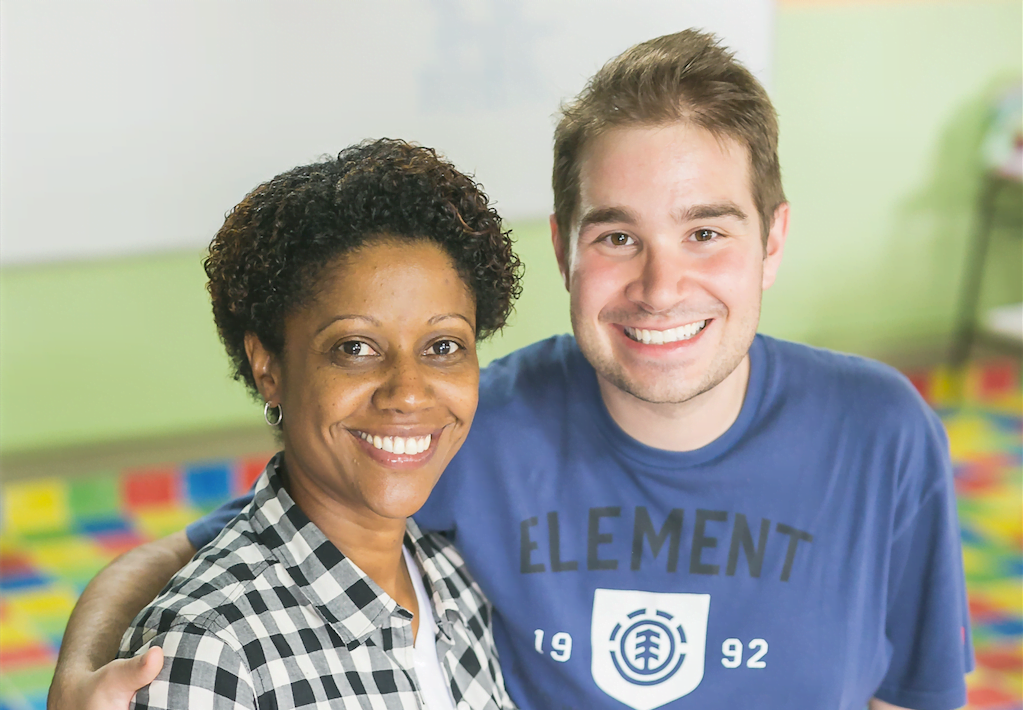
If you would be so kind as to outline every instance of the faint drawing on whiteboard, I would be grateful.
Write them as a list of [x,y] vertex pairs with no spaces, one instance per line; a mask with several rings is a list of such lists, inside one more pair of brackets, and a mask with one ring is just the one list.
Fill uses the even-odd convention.
[[438,15],[434,37],[434,50],[437,54],[437,61],[427,62],[418,72],[419,105],[425,113],[461,112],[468,109],[498,110],[530,103],[549,109],[544,103],[548,93],[543,76],[536,66],[536,40],[549,32],[538,22],[525,16],[522,4],[513,0],[496,0],[490,3],[475,3],[464,0],[432,0],[429,4]]
[[323,2],[319,0],[178,0],[162,3],[133,0],[2,0],[0,169],[0,264],[108,257],[182,249],[201,250],[223,222],[223,205],[236,203],[260,176],[275,174],[366,138],[399,137],[436,148],[463,171],[476,175],[507,220],[543,219],[551,212],[551,142],[558,103],[576,94],[604,62],[638,42],[693,26],[716,33],[768,87],[775,0],[375,0],[371,2]]

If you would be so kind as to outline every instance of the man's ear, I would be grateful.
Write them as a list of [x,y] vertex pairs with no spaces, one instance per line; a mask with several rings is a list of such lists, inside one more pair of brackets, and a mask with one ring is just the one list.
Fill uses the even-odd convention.
[[563,242],[559,233],[556,215],[551,214],[549,219],[552,243],[557,261],[559,270],[561,274],[565,288],[569,290],[568,259],[569,244]]
[[244,339],[245,349],[257,388],[264,401],[275,407],[280,404],[282,395],[280,370],[277,357],[266,348],[254,332],[246,332]]
[[774,283],[782,258],[787,236],[789,225],[790,208],[789,203],[785,202],[778,206],[775,211],[764,249],[764,262],[762,287],[765,291]]

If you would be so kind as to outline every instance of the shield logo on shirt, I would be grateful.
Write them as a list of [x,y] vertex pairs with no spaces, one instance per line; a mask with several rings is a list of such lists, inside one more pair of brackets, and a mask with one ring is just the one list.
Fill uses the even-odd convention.
[[591,671],[595,683],[605,693],[635,710],[651,710],[691,693],[704,678],[707,627],[710,603],[710,594],[656,593],[633,590],[595,589],[591,624]]

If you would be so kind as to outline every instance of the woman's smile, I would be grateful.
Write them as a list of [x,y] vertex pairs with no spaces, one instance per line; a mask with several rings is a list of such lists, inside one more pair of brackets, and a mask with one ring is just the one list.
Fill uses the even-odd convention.
[[424,435],[390,435],[372,434],[363,431],[349,430],[352,434],[361,440],[362,447],[373,460],[382,465],[394,468],[415,468],[424,464],[434,455],[436,448],[432,445],[436,435],[440,436],[440,431],[428,433]]

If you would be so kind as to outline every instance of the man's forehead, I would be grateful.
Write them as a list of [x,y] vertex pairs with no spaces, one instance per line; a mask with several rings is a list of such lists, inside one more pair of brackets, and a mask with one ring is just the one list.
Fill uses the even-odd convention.
[[677,141],[686,141],[713,142],[722,154],[748,162],[750,156],[748,148],[743,141],[722,131],[713,131],[690,121],[681,120],[661,123],[631,123],[606,127],[589,139],[578,152],[581,167],[596,153],[606,153],[611,149],[627,150],[629,145],[648,139],[660,138]]
[[642,203],[652,196],[673,189],[676,194],[671,209],[677,219],[684,219],[728,215],[745,221],[754,210],[750,170],[749,152],[745,145],[728,136],[720,136],[686,121],[671,124],[615,127],[596,137],[581,153],[579,173],[579,202],[574,221],[579,229],[596,221],[630,221],[642,216],[639,204],[628,204],[633,200]]

